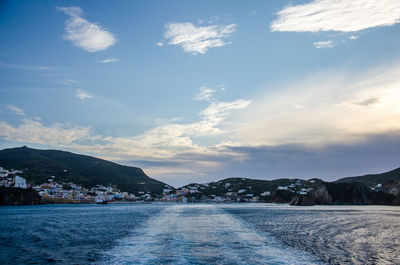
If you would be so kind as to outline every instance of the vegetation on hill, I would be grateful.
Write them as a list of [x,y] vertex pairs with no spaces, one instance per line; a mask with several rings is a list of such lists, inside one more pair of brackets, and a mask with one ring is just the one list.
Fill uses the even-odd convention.
[[199,192],[191,193],[189,192],[188,196],[198,200],[203,196],[210,197],[230,197],[236,200],[238,198],[251,200],[254,197],[258,197],[261,201],[270,202],[290,202],[292,198],[300,192],[304,192],[304,190],[311,189],[322,183],[322,180],[316,179],[309,180],[293,179],[260,180],[259,179],[239,178],[228,178],[219,181],[202,184],[193,183],[184,186],[178,189],[196,190]]
[[368,187],[374,187],[374,186],[392,181],[400,181],[400,168],[398,168],[391,171],[379,174],[370,174],[362,176],[354,177],[350,177],[342,178],[336,181],[336,182],[341,183],[345,183],[356,182],[365,184]]
[[23,170],[22,176],[26,178],[28,182],[39,184],[46,182],[50,176],[55,176],[55,181],[60,182],[72,182],[90,188],[98,184],[103,185],[117,185],[120,190],[136,194],[141,191],[161,195],[162,191],[166,184],[148,177],[140,168],[120,165],[112,162],[88,156],[75,154],[74,153],[57,150],[40,150],[24,147],[18,148],[13,148],[0,150],[0,166],[5,168]]

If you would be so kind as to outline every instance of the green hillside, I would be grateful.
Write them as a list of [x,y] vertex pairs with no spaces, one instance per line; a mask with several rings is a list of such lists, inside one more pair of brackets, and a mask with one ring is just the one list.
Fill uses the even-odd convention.
[[89,188],[98,184],[105,185],[111,184],[117,185],[120,190],[136,194],[140,191],[149,192],[161,195],[162,191],[166,184],[148,177],[140,168],[134,167],[124,166],[104,160],[88,156],[57,150],[38,150],[25,147],[13,148],[0,150],[0,166],[7,169],[16,169],[24,171],[23,176],[30,182],[38,184],[46,182],[50,176],[55,176],[57,182],[72,182]]
[[357,182],[365,184],[368,187],[373,187],[377,185],[377,184],[381,184],[385,183],[389,181],[400,181],[400,168],[398,168],[391,171],[383,173],[377,174],[370,174],[362,176],[354,177],[350,177],[342,178],[336,181],[337,182],[342,183],[347,182]]
[[213,194],[217,196],[222,196],[228,192],[237,192],[242,190],[243,194],[253,194],[255,197],[266,191],[274,192],[279,186],[288,187],[292,185],[294,190],[300,187],[302,188],[313,187],[323,182],[318,179],[309,180],[291,179],[284,178],[282,179],[268,180],[264,180],[244,178],[228,178],[216,182],[212,182],[205,184],[200,184],[194,183],[183,186],[182,188],[189,188],[193,186],[199,187],[203,195],[209,195]]

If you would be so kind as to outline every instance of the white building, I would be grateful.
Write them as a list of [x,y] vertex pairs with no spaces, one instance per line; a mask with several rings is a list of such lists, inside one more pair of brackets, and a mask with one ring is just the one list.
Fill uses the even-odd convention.
[[270,196],[271,194],[271,192],[270,191],[266,191],[262,193],[261,192],[260,196]]
[[280,190],[287,190],[290,189],[286,186],[278,186],[277,189]]
[[25,178],[19,176],[15,176],[14,183],[14,187],[19,188],[21,188],[26,189],[27,187]]

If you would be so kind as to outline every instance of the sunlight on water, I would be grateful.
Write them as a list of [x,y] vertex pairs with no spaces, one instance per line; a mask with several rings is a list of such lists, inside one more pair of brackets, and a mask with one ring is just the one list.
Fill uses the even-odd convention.
[[237,219],[216,205],[175,205],[166,208],[158,215],[151,218],[142,226],[135,229],[131,235],[121,239],[113,249],[105,253],[104,264],[163,264],[167,263],[174,264],[301,264],[321,264],[316,258],[305,252],[299,251],[285,246],[269,235],[255,230]]

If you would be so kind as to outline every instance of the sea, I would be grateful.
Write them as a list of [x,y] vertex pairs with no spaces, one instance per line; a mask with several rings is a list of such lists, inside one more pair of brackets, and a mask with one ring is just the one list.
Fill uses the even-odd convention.
[[51,205],[0,207],[0,264],[201,264],[400,264],[400,207],[382,206],[318,206],[302,207],[257,203],[209,204],[170,204],[154,203],[150,204],[67,205]]

